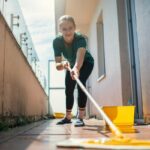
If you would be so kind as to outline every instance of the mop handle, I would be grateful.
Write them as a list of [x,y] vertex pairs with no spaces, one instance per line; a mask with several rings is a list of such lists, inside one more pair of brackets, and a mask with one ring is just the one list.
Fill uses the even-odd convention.
[[[90,94],[82,83],[75,74],[74,76],[73,74],[73,76],[77,83],[83,91],[87,96],[89,99],[94,105],[97,109],[98,111],[110,127],[117,137],[123,137],[122,133],[112,122],[102,109],[97,103],[95,99],[94,101],[94,99]],[[71,69],[68,65],[68,69],[71,73]]]

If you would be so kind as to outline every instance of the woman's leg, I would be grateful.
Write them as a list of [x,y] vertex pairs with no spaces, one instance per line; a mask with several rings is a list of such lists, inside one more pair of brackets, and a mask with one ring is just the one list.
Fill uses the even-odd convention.
[[[78,105],[79,107],[78,118],[83,119],[83,118],[85,114],[85,109],[87,100],[87,96],[86,95],[79,86],[77,86],[78,90]],[[83,85],[86,87],[86,82],[93,69],[94,64],[88,63],[89,62],[84,62],[82,67],[80,71],[80,75],[79,78]]]
[[73,81],[70,75],[70,72],[68,71],[66,71],[65,83],[66,89],[65,88],[66,100],[66,118],[71,119],[71,113],[74,102],[74,91],[76,83],[76,82],[74,79]]
[[71,113],[74,102],[74,94],[73,96],[75,85],[76,85],[76,81],[71,79],[70,72],[68,71],[66,71],[65,83],[66,89],[65,88],[66,100],[66,114],[65,118],[64,118],[57,123],[57,125],[61,125],[71,123]]

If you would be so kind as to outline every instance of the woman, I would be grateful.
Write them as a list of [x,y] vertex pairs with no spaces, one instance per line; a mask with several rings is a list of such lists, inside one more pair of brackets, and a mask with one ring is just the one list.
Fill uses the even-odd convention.
[[[76,28],[75,22],[72,16],[65,15],[61,17],[60,18],[58,22],[59,30],[61,34],[56,37],[53,42],[53,46],[55,57],[56,66],[57,70],[61,70],[66,69],[65,85],[66,87],[65,91],[66,97],[66,116],[60,121],[56,124],[66,124],[71,123],[71,113],[74,101],[74,95],[73,95],[76,83],[73,76],[76,75],[80,80],[82,82],[84,86],[86,86],[86,82],[88,78],[92,71],[94,64],[94,60],[90,53],[86,50],[86,41],[83,35],[80,34],[75,32]],[[77,121],[75,122],[75,126],[77,127],[84,126],[83,117],[84,117],[87,98],[85,94],[81,89],[79,86],[77,86],[78,90],[78,112]],[[63,63],[62,56],[66,57],[67,63]],[[71,72],[67,71],[68,64],[71,68]]]

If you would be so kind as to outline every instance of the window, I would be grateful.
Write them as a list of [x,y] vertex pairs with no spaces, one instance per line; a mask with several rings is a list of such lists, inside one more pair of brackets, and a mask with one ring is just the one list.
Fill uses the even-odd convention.
[[105,61],[104,46],[104,37],[103,24],[103,20],[102,11],[97,21],[97,44],[98,48],[96,49],[98,49],[98,53],[97,57],[98,55],[97,61],[98,59],[98,78],[97,80],[98,82],[102,80],[105,76]]

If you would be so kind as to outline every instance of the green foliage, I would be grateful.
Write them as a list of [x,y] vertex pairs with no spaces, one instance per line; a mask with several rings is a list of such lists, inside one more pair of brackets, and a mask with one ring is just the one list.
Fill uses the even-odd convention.
[[9,126],[8,126],[7,122],[0,120],[0,131],[8,130]]
[[37,116],[39,117],[35,116],[15,116],[17,117],[13,116],[8,116],[10,117],[6,116],[4,116],[2,117],[1,115],[0,120],[0,131],[4,131],[10,129],[8,128],[13,128],[17,126],[23,126],[28,124],[34,122],[44,119],[42,116]]

